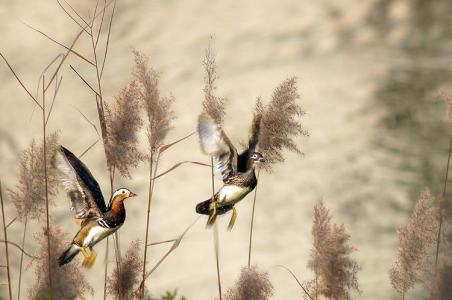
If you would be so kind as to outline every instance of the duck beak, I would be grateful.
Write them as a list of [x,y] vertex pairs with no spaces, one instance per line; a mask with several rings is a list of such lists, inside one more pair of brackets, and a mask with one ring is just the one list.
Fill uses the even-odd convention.
[[129,197],[134,197],[138,195],[132,192],[130,192]]
[[259,162],[264,163],[266,162],[266,159],[262,158],[261,159],[260,157]]

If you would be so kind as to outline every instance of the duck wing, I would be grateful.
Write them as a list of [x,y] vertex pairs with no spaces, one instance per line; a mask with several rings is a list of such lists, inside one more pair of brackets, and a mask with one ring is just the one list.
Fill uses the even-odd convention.
[[204,153],[213,157],[213,160],[215,172],[221,174],[221,179],[224,181],[231,176],[235,175],[237,172],[237,151],[227,136],[221,128],[211,117],[204,113],[199,116],[197,129],[200,140],[201,147]]
[[59,171],[60,179],[71,200],[71,209],[75,214],[75,218],[80,219],[87,219],[93,217],[101,217],[103,213],[107,211],[104,199],[99,185],[92,175],[88,168],[71,152],[62,146],[60,146],[57,150],[53,158],[53,166]]
[[261,113],[255,113],[249,130],[249,138],[248,149],[244,150],[238,157],[238,172],[246,172],[251,166],[251,161],[250,156],[255,152],[259,139],[260,130],[262,115]]

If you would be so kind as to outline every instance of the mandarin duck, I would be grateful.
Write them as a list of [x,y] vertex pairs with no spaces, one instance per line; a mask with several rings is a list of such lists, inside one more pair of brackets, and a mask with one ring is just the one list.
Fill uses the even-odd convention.
[[111,197],[108,206],[106,205],[99,185],[87,167],[71,152],[62,146],[59,146],[53,158],[53,165],[59,172],[59,178],[63,185],[71,201],[71,210],[74,212],[76,220],[79,222],[81,227],[73,239],[71,244],[61,255],[58,260],[60,266],[69,263],[80,251],[84,256],[83,266],[89,268],[94,264],[97,255],[93,247],[99,242],[119,229],[123,224],[126,217],[126,213],[123,201],[128,198],[137,195],[125,188],[121,188],[116,190]]
[[248,147],[242,153],[238,154],[236,149],[220,126],[207,114],[204,113],[199,116],[197,130],[203,152],[213,158],[213,166],[216,174],[218,174],[224,184],[213,196],[207,200],[201,202],[196,205],[196,213],[210,216],[207,221],[208,226],[215,222],[217,215],[221,215],[232,210],[231,218],[228,227],[230,231],[235,223],[237,216],[235,205],[256,187],[257,183],[257,179],[255,173],[255,168],[260,166],[265,160],[262,154],[255,151],[258,141],[260,129],[261,115],[255,113],[249,132],[249,140]]

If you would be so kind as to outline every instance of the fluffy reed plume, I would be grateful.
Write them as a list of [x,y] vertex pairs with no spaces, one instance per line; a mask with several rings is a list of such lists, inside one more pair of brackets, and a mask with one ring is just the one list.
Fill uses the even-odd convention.
[[315,279],[310,282],[311,292],[315,299],[320,295],[333,299],[351,299],[350,292],[354,290],[360,293],[357,277],[357,273],[361,268],[355,260],[350,257],[350,254],[355,251],[355,248],[349,245],[350,235],[346,231],[344,225],[330,224],[331,218],[329,211],[324,205],[323,200],[314,206],[314,219],[312,228],[313,242],[313,246],[308,266],[315,273]]
[[[46,210],[46,198],[45,183],[44,166],[45,164],[43,159],[44,155],[44,148],[42,143],[38,145],[34,139],[29,147],[23,151],[20,161],[19,179],[15,190],[8,190],[11,200],[16,208],[18,217],[23,221],[28,218],[41,220],[45,216]],[[58,144],[58,133],[53,133],[46,136],[46,157],[47,169],[50,170],[51,166],[51,158]],[[58,181],[56,175],[49,171],[47,175],[48,185],[48,193],[50,197],[56,195]]]
[[399,241],[398,255],[394,264],[390,271],[390,277],[391,283],[395,289],[401,296],[404,300],[408,290],[412,288],[415,284],[422,281],[422,277],[427,268],[428,250],[435,245],[436,239],[436,235],[438,231],[437,212],[428,188],[419,194],[420,195],[412,214],[409,219],[407,225],[403,226],[398,229]]
[[265,167],[270,172],[272,164],[285,161],[282,152],[285,149],[299,153],[302,153],[294,139],[300,135],[309,135],[300,123],[300,119],[305,113],[303,109],[297,101],[300,97],[297,90],[297,82],[294,76],[281,83],[275,90],[269,103],[265,105],[258,99],[256,105],[256,113],[262,115],[261,124],[261,131],[258,146],[259,150],[264,156],[268,162]]
[[143,159],[142,155],[137,149],[139,140],[137,135],[138,131],[143,124],[140,112],[139,92],[136,83],[133,81],[123,88],[115,99],[113,106],[106,105],[106,109],[107,141],[107,158],[109,161],[109,165],[113,166],[118,169],[123,176],[130,178],[130,167],[137,167],[138,163]]
[[452,120],[452,95],[447,93],[443,91],[440,92],[441,99],[442,97],[447,107],[447,111],[449,120]]
[[146,113],[148,122],[147,127],[147,133],[150,155],[148,156],[149,162],[149,185],[146,226],[142,275],[142,280],[140,284],[140,298],[144,297],[145,284],[146,278],[147,247],[149,239],[150,211],[152,202],[152,198],[155,182],[152,178],[155,178],[161,152],[159,151],[167,134],[171,128],[171,123],[175,116],[171,106],[174,101],[174,97],[161,97],[159,89],[159,77],[156,71],[149,67],[148,58],[138,51],[134,50],[135,64],[134,76],[137,83],[140,102]]
[[243,267],[241,270],[240,276],[234,287],[228,290],[225,296],[225,300],[246,300],[250,299],[257,300],[265,300],[269,299],[273,294],[273,286],[269,279],[268,273],[259,271],[256,265],[249,267]]
[[136,292],[138,286],[140,282],[140,277],[142,270],[142,257],[140,254],[140,241],[137,240],[132,242],[126,253],[122,258],[119,267],[115,268],[108,280],[108,292],[114,299],[137,299],[139,298]]
[[204,59],[203,64],[205,71],[205,86],[203,90],[205,95],[204,100],[202,104],[205,112],[210,115],[217,124],[222,124],[224,119],[225,113],[224,107],[225,99],[217,96],[216,97],[214,93],[217,88],[216,83],[217,77],[215,57],[214,56],[210,43],[209,46],[206,50]]
[[[46,258],[47,254],[47,233],[44,227],[42,234],[37,235],[35,240],[40,247],[39,256],[43,258],[34,261],[35,267],[35,281],[33,285],[28,291],[29,299],[85,299],[85,295],[88,291],[93,296],[94,290],[86,280],[82,271],[78,268],[76,264],[70,264],[63,267],[58,267],[58,256],[65,250],[66,242],[69,240],[67,235],[54,226],[50,229],[50,244],[53,251],[51,251],[51,264],[50,269]],[[48,273],[49,268],[52,273],[52,290],[48,286]]]
[[452,284],[452,262],[448,261],[441,266],[438,271],[436,278],[435,283],[432,290],[432,300],[447,300],[452,299],[452,292],[451,288]]
[[164,139],[171,128],[171,122],[175,117],[175,115],[171,108],[171,106],[174,101],[174,97],[161,97],[158,85],[159,85],[159,76],[157,72],[149,66],[148,57],[135,50],[133,52],[135,59],[135,68],[134,73],[137,83],[139,99],[146,113],[149,122],[147,130],[147,134],[150,148],[152,154],[155,154],[158,149],[163,143]]

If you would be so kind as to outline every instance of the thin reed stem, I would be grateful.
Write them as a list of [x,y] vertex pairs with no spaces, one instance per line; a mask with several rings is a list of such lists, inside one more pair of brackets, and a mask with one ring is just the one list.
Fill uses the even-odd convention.
[[105,259],[104,276],[104,290],[103,299],[106,300],[107,294],[107,288],[108,270],[108,265],[109,247],[109,237],[107,237],[106,246]]
[[252,245],[253,228],[254,222],[255,207],[257,194],[260,171],[260,167],[258,170],[257,177],[257,182],[254,193],[253,203],[251,220],[250,227],[249,247],[248,264],[248,268],[250,268],[251,259]]
[[[440,211],[439,225],[438,230],[436,247],[435,266],[435,275],[437,272],[439,254],[440,243],[442,227],[443,219],[442,212]],[[442,194],[444,200],[446,195],[447,184],[449,169],[450,161],[452,150],[452,139],[451,137],[449,148],[448,159],[447,161],[446,172],[443,189],[443,193]],[[441,206],[439,209],[442,210]]]
[[4,238],[5,238],[4,243],[6,258],[6,263],[7,275],[8,283],[9,299],[12,300],[12,290],[11,286],[10,269],[9,260],[8,241],[6,225],[4,207],[3,193],[2,191],[1,180],[0,182],[0,196],[2,215]]
[[[219,299],[222,300],[222,296],[221,279],[220,275],[219,254],[219,237],[217,223],[218,222],[214,222],[214,228],[213,232],[214,240],[214,248],[216,261],[217,281],[219,293]],[[215,190],[214,181],[213,157],[211,155],[211,174],[212,194],[212,201],[214,201]]]
[[[21,252],[20,262],[19,269],[18,289],[18,294],[17,299],[20,300],[21,288],[21,284],[22,274],[23,262],[24,254],[25,253]],[[25,246],[25,240],[27,228],[28,219],[28,215],[25,216],[23,234],[21,247],[22,247],[23,250]]]
[[149,180],[148,206],[147,210],[146,229],[144,248],[143,269],[142,282],[140,294],[142,299],[144,296],[146,274],[147,250],[147,246],[149,239],[150,212],[154,190],[155,180],[153,179],[156,175],[157,169],[161,151],[159,149],[158,151],[157,157],[155,161],[155,167],[154,164],[154,151],[151,151],[150,161]]
[[46,117],[45,94],[45,76],[43,76],[42,85],[42,116],[43,138],[43,155],[44,165],[45,187],[46,209],[46,225],[47,235],[48,257],[48,272],[49,288],[52,289],[51,260],[50,234],[49,206],[48,191],[47,163],[46,135]]

